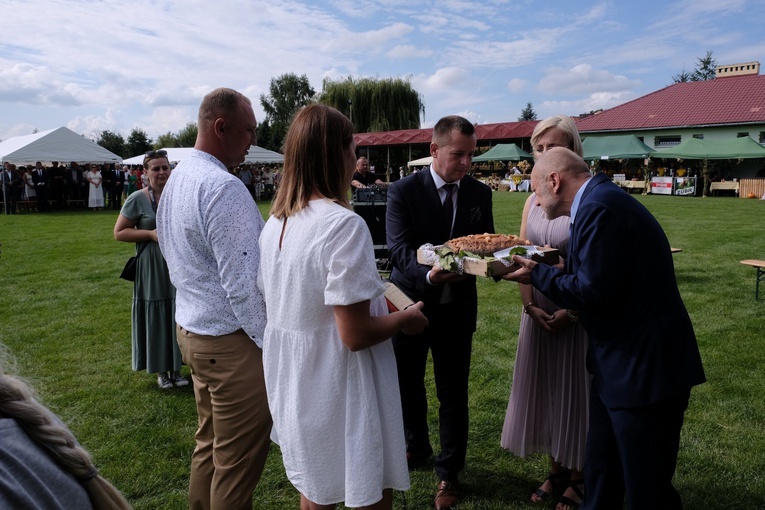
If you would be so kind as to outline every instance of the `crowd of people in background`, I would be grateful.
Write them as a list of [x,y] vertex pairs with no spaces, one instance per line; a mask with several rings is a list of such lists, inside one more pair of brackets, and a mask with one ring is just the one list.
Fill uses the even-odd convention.
[[[148,186],[148,177],[142,165],[123,165],[119,163],[84,163],[72,162],[65,164],[54,161],[47,165],[37,161],[35,165],[17,165],[10,162],[4,162],[0,182],[0,200],[4,205],[3,214],[14,214],[21,212],[52,212],[58,210],[73,210],[87,208],[97,212],[105,208],[119,211],[123,202],[132,194]],[[274,164],[243,164],[229,170],[242,180],[255,201],[271,200],[275,193],[281,173],[281,166]],[[170,162],[172,168],[178,162]]]
[[252,197],[257,201],[266,200],[270,200],[274,197],[275,191],[278,186],[281,175],[281,167],[274,164],[243,164],[233,169],[234,174],[238,176],[249,192]]

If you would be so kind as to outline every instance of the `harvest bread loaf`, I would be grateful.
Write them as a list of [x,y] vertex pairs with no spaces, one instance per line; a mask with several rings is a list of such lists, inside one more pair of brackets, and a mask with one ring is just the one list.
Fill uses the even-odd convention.
[[446,243],[447,247],[456,253],[463,251],[482,256],[490,256],[496,252],[510,247],[522,245],[531,245],[530,241],[522,239],[517,235],[493,234],[485,233],[483,234],[470,235],[453,239]]

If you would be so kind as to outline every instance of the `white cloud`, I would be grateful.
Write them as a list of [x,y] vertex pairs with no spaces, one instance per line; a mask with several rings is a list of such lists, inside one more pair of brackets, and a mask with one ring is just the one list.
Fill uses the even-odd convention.
[[386,55],[388,58],[395,59],[420,58],[428,57],[434,54],[432,50],[425,48],[417,47],[413,45],[397,45],[389,51]]
[[635,99],[636,95],[626,92],[619,92],[613,93],[603,92],[599,92],[583,98],[567,101],[543,101],[540,105],[535,107],[540,118],[556,114],[563,114],[572,116],[596,110],[612,108],[631,100]]
[[519,78],[513,78],[507,83],[507,88],[512,92],[516,93],[521,91],[525,89],[529,82],[528,80]]
[[590,64],[580,64],[568,69],[558,68],[552,68],[548,70],[546,75],[539,81],[539,90],[547,92],[554,92],[560,95],[574,95],[589,94],[597,92],[610,92],[630,90],[640,85],[639,81],[629,79],[622,75],[616,75],[608,71],[595,69]]

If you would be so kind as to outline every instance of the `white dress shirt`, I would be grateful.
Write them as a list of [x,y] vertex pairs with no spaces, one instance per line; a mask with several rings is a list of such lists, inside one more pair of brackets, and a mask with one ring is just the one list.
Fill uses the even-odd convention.
[[266,321],[265,303],[257,284],[257,273],[260,263],[258,240],[264,221],[253,199],[240,179],[230,173],[218,159],[204,152],[195,150],[177,165],[164,189],[157,210],[157,231],[160,247],[169,269],[171,281],[176,288],[176,322],[186,330],[200,335],[221,336],[242,329],[261,347]]

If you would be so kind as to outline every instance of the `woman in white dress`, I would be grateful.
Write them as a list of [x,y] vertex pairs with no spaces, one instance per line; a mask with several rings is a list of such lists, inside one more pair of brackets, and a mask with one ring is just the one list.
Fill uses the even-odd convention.
[[22,200],[27,201],[31,201],[36,198],[36,192],[35,192],[33,180],[31,172],[25,167],[20,167],[23,168],[23,172],[22,176],[24,184],[22,198]]
[[100,211],[104,205],[104,194],[102,186],[102,175],[97,166],[95,165],[90,165],[90,169],[86,174],[86,179],[89,183],[89,188],[88,207],[96,211]]
[[355,147],[351,122],[337,110],[317,103],[299,110],[286,137],[283,179],[260,239],[261,263],[259,275],[267,306],[267,325],[264,339],[263,360],[269,406],[273,417],[272,439],[280,446],[288,478],[301,494],[301,510],[330,509],[340,502],[351,508],[391,509],[392,491],[409,489],[409,480],[395,358],[390,338],[399,329],[413,335],[427,326],[421,302],[389,315],[383,294],[385,288],[376,270],[371,236],[364,220],[350,209],[347,193],[355,166]]

